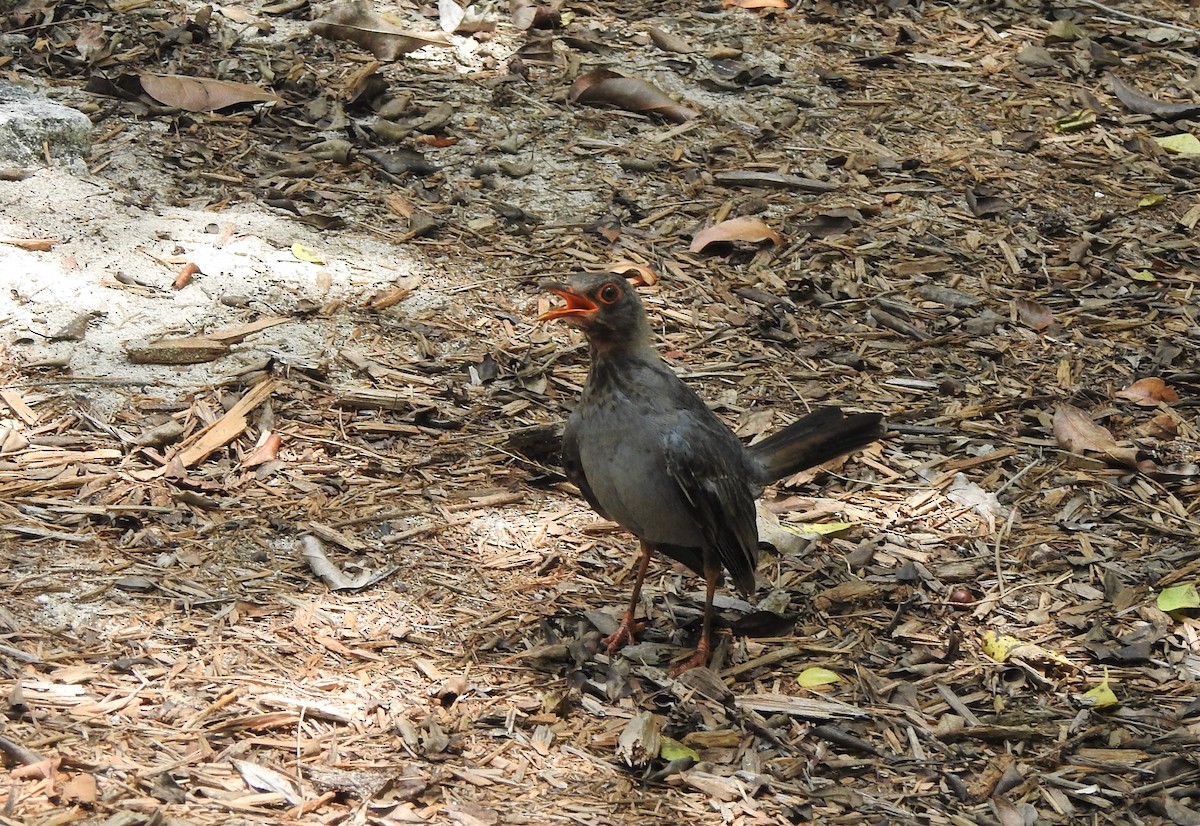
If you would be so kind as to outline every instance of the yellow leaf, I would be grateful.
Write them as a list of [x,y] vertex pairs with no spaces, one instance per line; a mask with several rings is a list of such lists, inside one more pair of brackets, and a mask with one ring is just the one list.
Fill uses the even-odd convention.
[[1103,680],[1101,683],[1084,693],[1083,697],[1090,702],[1091,707],[1097,709],[1110,707],[1118,704],[1119,700],[1112,689],[1109,681],[1108,670],[1106,666]]
[[1039,645],[1027,643],[1008,635],[998,635],[992,631],[985,631],[982,637],[982,646],[984,653],[998,662],[1004,662],[1012,658],[1018,658],[1036,664],[1053,664],[1070,667],[1074,665],[1067,658]]
[[1200,140],[1190,133],[1182,133],[1174,135],[1155,138],[1155,140],[1162,148],[1168,152],[1180,154],[1200,154]]
[[299,260],[316,264],[324,264],[325,262],[323,255],[314,249],[298,242],[292,244],[291,249],[293,256]]
[[985,654],[998,662],[1003,662],[1007,660],[1013,649],[1018,647],[1022,644],[1020,640],[1008,635],[997,635],[994,631],[988,630],[982,634],[982,646]]
[[1134,280],[1153,283],[1157,280],[1154,274],[1146,270],[1142,270],[1131,275],[1130,277]]
[[819,686],[832,684],[842,681],[841,676],[832,670],[821,667],[810,667],[803,670],[797,677],[797,681],[800,686],[807,688],[811,688]]
[[1144,208],[1154,206],[1159,204],[1165,201],[1165,196],[1161,194],[1156,193],[1144,196],[1138,201],[1138,208]]

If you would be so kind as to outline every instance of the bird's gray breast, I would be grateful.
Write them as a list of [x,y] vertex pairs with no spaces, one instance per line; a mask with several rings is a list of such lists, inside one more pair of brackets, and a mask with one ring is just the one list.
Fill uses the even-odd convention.
[[608,394],[604,400],[591,403],[576,411],[574,425],[578,437],[579,463],[596,500],[612,519],[639,537],[651,543],[698,547],[704,545],[704,539],[675,480],[667,472],[664,451],[665,436],[675,424],[672,414],[640,408],[621,394]]

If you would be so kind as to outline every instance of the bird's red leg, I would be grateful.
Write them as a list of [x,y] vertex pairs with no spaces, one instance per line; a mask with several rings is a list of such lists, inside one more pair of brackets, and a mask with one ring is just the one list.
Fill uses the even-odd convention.
[[695,667],[707,666],[711,648],[711,630],[714,611],[713,604],[716,589],[721,573],[721,567],[708,564],[706,559],[705,571],[706,591],[701,637],[694,654],[671,670],[671,676],[676,676]]
[[641,588],[648,570],[652,549],[646,542],[641,541],[641,554],[629,606],[618,627],[613,633],[601,640],[607,647],[607,653],[612,656],[624,643],[633,641],[633,634],[642,628],[636,621],[636,614],[639,604]]

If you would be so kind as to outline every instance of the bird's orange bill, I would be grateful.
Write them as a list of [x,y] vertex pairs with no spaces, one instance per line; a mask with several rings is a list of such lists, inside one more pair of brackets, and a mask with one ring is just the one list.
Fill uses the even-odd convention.
[[539,321],[548,321],[560,318],[583,316],[596,312],[600,308],[593,301],[572,291],[564,285],[548,285],[544,288],[560,297],[566,302],[565,306],[552,308],[539,316]]

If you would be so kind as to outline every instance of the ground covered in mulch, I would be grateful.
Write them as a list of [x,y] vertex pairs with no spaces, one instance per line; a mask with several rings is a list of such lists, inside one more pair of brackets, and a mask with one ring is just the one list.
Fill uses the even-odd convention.
[[[5,289],[0,455],[0,823],[881,823],[1200,823],[1200,622],[1185,586],[1200,581],[1199,161],[1179,136],[1200,133],[1200,9],[1175,2],[798,3],[786,11],[723,9],[716,3],[565,2],[551,28],[516,29],[508,8],[489,10],[496,28],[387,60],[308,30],[329,5],[210,6],[141,0],[108,4],[39,0],[9,14],[3,71],[89,113],[97,127],[89,184],[105,205],[80,218],[93,196],[37,197],[48,173],[3,176]],[[611,659],[596,649],[625,602],[636,548],[630,537],[593,515],[557,471],[557,435],[586,375],[586,350],[575,333],[534,322],[549,303],[538,281],[573,269],[650,266],[660,281],[643,293],[669,361],[749,440],[822,403],[887,413],[891,431],[881,444],[769,491],[763,520],[776,551],[764,557],[754,604],[722,594],[722,639],[711,667],[668,678],[668,666],[694,643],[702,597],[696,578],[665,563],[652,568],[642,607],[650,625],[639,643]],[[150,96],[139,72],[253,83],[283,100],[188,113]],[[572,81],[599,67],[651,82],[685,107],[632,112],[572,101]],[[95,304],[78,308],[27,281],[49,266],[58,284],[85,283]],[[406,3],[390,9],[408,29],[435,30],[438,22]],[[736,217],[730,240],[699,247],[697,233]],[[206,353],[198,366],[143,366],[184,351]]]

